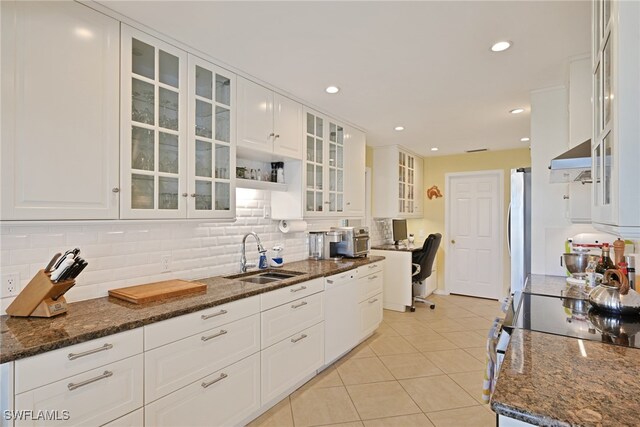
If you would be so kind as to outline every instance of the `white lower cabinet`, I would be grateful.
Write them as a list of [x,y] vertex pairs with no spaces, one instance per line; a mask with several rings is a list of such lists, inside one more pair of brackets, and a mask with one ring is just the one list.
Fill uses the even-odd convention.
[[261,352],[261,388],[262,402],[267,403],[289,392],[290,388],[314,372],[324,364],[324,321],[314,326],[293,335],[266,349]]
[[[55,421],[44,419],[23,420],[15,422],[15,426],[74,425],[82,426],[93,425],[102,425],[143,406],[143,355],[139,355],[116,362],[22,393],[15,395],[15,409],[35,412],[57,410],[60,421]],[[64,420],[64,410],[68,411],[68,419]]]
[[382,321],[383,312],[382,309],[382,293],[380,293],[359,303],[358,309],[359,313],[360,339],[362,339],[374,332]]
[[231,364],[260,350],[260,316],[256,314],[250,317],[217,327],[167,345],[145,352],[145,403],[149,403],[178,389],[223,367]]
[[141,408],[137,410],[104,425],[104,427],[140,427],[144,426],[144,409]]
[[260,408],[260,355],[257,353],[238,362],[190,384],[173,393],[145,406],[145,426],[232,426],[240,424],[251,414]]
[[276,343],[300,330],[314,325],[320,322],[324,319],[323,301],[323,293],[319,293],[290,302],[262,313],[261,318],[262,340],[262,348],[268,347]]

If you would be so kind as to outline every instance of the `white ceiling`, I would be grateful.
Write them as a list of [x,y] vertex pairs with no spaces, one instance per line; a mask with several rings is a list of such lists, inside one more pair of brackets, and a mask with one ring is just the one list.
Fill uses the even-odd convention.
[[[438,155],[460,153],[468,149],[485,148],[493,150],[523,147],[520,137],[529,136],[529,91],[565,83],[569,57],[588,53],[590,49],[590,1],[428,1],[423,2],[377,1],[338,2],[150,1],[101,1],[105,6],[275,86],[362,128],[368,132],[368,146],[400,144],[423,155],[433,155],[430,147],[439,146]],[[514,46],[506,52],[494,53],[488,49],[496,40],[513,40]],[[325,94],[324,87],[337,84],[342,90],[338,95]],[[526,112],[516,116],[507,112],[515,107],[524,107]],[[392,130],[397,124],[406,127],[402,133]]]

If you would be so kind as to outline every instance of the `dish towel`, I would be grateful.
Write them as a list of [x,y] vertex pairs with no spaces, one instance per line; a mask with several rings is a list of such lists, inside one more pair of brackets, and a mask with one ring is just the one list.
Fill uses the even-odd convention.
[[487,353],[482,392],[482,401],[485,403],[489,403],[492,394],[495,388],[495,374],[496,359],[495,361],[496,353],[495,346],[496,346],[498,330],[499,330],[500,318],[495,318],[493,325],[488,334],[486,347]]

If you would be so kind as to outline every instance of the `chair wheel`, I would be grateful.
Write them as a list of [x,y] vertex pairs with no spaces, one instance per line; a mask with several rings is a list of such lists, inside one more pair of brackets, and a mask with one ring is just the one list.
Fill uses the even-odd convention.
[[430,309],[433,309],[431,310],[435,309],[435,304],[431,304],[433,305],[430,305]]
[[414,307],[410,307],[410,312],[415,312],[416,310],[416,308]]

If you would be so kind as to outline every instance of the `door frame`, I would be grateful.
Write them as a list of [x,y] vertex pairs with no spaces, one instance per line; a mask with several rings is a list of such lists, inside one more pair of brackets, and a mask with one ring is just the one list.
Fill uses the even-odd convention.
[[504,205],[504,170],[500,169],[494,170],[485,170],[465,172],[445,173],[445,237],[445,244],[443,248],[445,255],[444,263],[445,269],[445,288],[446,294],[450,293],[449,283],[450,283],[452,272],[451,268],[453,264],[448,262],[448,256],[451,252],[450,233],[450,220],[451,204],[452,200],[450,196],[451,180],[455,178],[474,176],[486,176],[497,177],[499,182],[498,189],[498,212],[501,214],[498,222],[498,232],[499,274],[498,276],[500,288],[500,296],[496,297],[499,299],[503,293],[504,285],[504,250],[505,228]]

